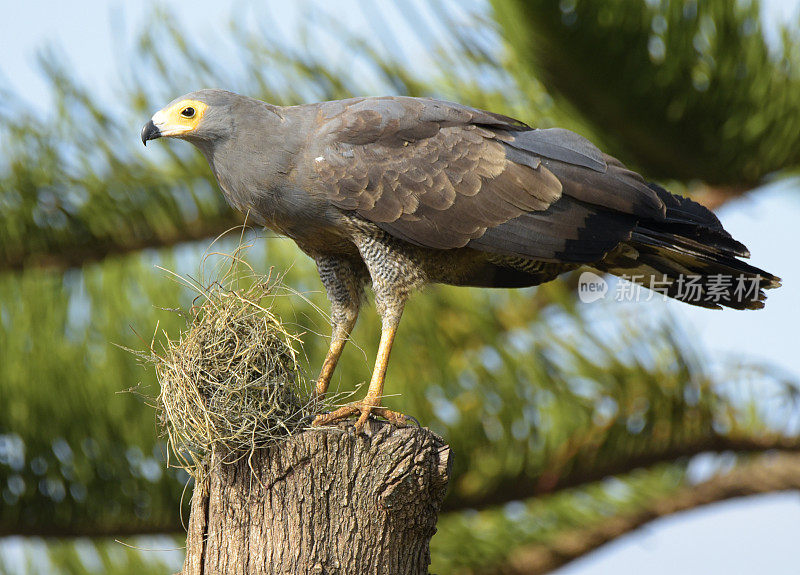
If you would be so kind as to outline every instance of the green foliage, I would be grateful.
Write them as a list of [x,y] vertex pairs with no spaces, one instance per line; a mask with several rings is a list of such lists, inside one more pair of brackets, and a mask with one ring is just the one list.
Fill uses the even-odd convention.
[[[138,249],[152,245],[161,245],[217,233],[237,222],[222,199],[210,185],[207,168],[201,158],[172,149],[164,149],[156,162],[136,148],[129,118],[120,118],[108,107],[99,105],[87,89],[75,85],[65,68],[48,57],[44,61],[45,70],[53,85],[54,110],[44,116],[13,100],[0,110],[0,147],[5,165],[0,175],[0,260],[3,268],[16,268],[35,262],[65,266],[78,265],[111,253]],[[131,108],[144,116],[142,104]]]
[[653,469],[634,473],[627,477],[610,479],[592,484],[584,489],[566,491],[547,498],[513,502],[503,507],[478,513],[470,510],[448,514],[440,521],[433,551],[431,572],[458,575],[488,572],[502,572],[498,567],[512,557],[517,549],[529,544],[554,545],[565,531],[582,529],[600,524],[615,516],[636,513],[648,500],[673,494],[683,483],[686,474],[673,466],[658,466]]
[[800,160],[800,46],[796,25],[784,28],[774,49],[767,44],[761,24],[759,2],[720,0],[666,0],[654,2],[643,0],[492,0],[503,34],[519,60],[531,64],[518,70],[524,75],[535,74],[561,102],[565,104],[588,125],[612,153],[635,164],[651,177],[685,180],[698,179],[710,184],[750,188],[771,172],[795,168]]
[[174,302],[180,293],[170,282],[140,282],[138,278],[152,274],[151,257],[132,256],[127,259],[112,259],[63,275],[53,271],[33,270],[0,278],[1,319],[2,383],[4,401],[0,403],[0,434],[4,441],[2,467],[7,485],[0,514],[3,533],[64,533],[91,518],[87,532],[101,532],[124,521],[129,532],[155,525],[172,529],[181,489],[175,473],[164,470],[161,441],[157,441],[152,413],[133,394],[118,394],[140,381],[144,370],[125,352],[111,342],[141,347],[142,343],[131,330],[131,309],[136,309],[155,326],[156,316],[165,314],[153,308],[151,302],[167,297]]

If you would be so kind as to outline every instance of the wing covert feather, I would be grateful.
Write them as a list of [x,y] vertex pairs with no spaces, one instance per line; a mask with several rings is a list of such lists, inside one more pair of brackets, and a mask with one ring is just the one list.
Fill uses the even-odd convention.
[[639,176],[577,134],[561,129],[533,129],[511,118],[451,103],[417,98],[387,97],[353,99],[322,104],[318,109],[313,162],[316,175],[330,201],[341,209],[354,212],[402,240],[428,248],[447,249],[469,246],[479,250],[553,261],[593,261],[629,237],[639,218],[662,222],[665,212],[664,200]]
[[379,98],[344,102],[337,110],[321,111],[320,132],[328,136],[326,145],[314,159],[314,168],[332,203],[342,209],[354,211],[391,233],[414,244],[441,249],[462,247],[491,228],[530,211],[545,209],[561,196],[561,183],[546,167],[517,164],[507,159],[505,146],[487,126],[502,125],[518,130],[525,125],[504,117],[445,103],[411,98]]

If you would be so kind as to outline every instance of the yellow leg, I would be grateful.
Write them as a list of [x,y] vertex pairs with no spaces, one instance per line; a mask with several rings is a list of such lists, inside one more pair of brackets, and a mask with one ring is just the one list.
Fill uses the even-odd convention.
[[322,399],[327,391],[334,371],[347,341],[347,338],[338,338],[334,337],[332,340],[315,386],[315,391],[317,399]]
[[362,269],[359,273],[360,265],[363,269],[363,264],[354,264],[350,261],[324,257],[316,260],[320,276],[331,304],[331,311],[332,331],[331,342],[316,383],[315,390],[317,399],[322,399],[327,391],[333,374],[345,346],[356,323],[359,313],[360,302],[363,295],[363,285],[366,280]]
[[396,323],[382,328],[379,347],[375,365],[367,393],[363,400],[346,405],[330,413],[317,416],[313,422],[314,426],[329,424],[347,418],[356,414],[360,414],[355,426],[357,434],[361,431],[371,412],[382,417],[399,426],[405,425],[406,417],[402,414],[387,409],[381,406],[381,401],[383,394],[383,388],[391,349],[397,328]]
[[351,332],[355,325],[358,315],[356,306],[354,313],[347,314],[344,318],[334,322],[332,334],[331,342],[318,378],[315,387],[315,393],[318,400],[322,399],[327,391],[334,372]]

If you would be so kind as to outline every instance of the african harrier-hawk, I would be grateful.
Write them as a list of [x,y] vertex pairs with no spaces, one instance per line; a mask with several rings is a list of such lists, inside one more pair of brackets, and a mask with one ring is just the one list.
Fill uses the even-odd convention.
[[[763,308],[764,288],[778,287],[779,279],[738,259],[749,255],[745,247],[727,233],[713,213],[696,203],[648,182],[582,137],[565,129],[534,129],[512,118],[444,101],[406,97],[357,98],[283,108],[225,91],[203,90],[180,97],[155,114],[142,131],[143,142],[163,136],[187,139],[204,153],[228,202],[269,228],[290,237],[315,261],[332,304],[333,336],[316,387],[324,395],[346,341],[356,321],[365,285],[371,282],[382,323],[380,347],[366,398],[315,419],[319,425],[360,413],[356,428],[360,430],[371,411],[399,424],[406,418],[380,405],[390,348],[407,299],[412,290],[431,282],[484,287],[518,287],[538,285],[583,265],[652,286],[657,280],[669,296],[703,307]],[[701,290],[681,291],[683,277],[694,277]],[[743,279],[753,288],[741,289]]]

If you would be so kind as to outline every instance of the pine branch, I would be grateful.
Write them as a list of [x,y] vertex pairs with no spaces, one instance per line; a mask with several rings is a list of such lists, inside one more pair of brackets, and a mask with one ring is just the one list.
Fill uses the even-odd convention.
[[144,235],[140,237],[105,238],[93,237],[92,241],[78,246],[70,244],[60,246],[52,244],[46,252],[19,252],[10,254],[5,258],[0,260],[0,273],[7,271],[18,271],[28,268],[47,268],[61,271],[90,264],[111,256],[123,255],[147,249],[167,248],[182,243],[206,239],[210,240],[235,227],[241,226],[244,219],[239,213],[229,212],[217,218],[189,222],[180,229],[156,235]]
[[757,453],[774,450],[800,454],[800,438],[779,436],[771,437],[729,437],[713,435],[681,444],[668,446],[663,449],[652,448],[643,453],[635,454],[622,459],[606,462],[597,462],[588,457],[577,460],[571,469],[561,474],[546,472],[538,476],[523,474],[506,478],[493,486],[491,490],[472,496],[451,493],[444,503],[444,511],[455,511],[465,509],[480,509],[576,487],[611,476],[629,473],[637,469],[690,457],[703,453],[729,451],[740,454]]
[[83,537],[94,538],[125,537],[157,535],[168,535],[186,532],[182,525],[180,519],[176,517],[174,521],[163,521],[147,524],[141,524],[131,521],[123,521],[119,523],[102,525],[84,524],[76,525],[71,527],[59,524],[53,524],[49,526],[39,525],[31,527],[11,528],[7,525],[0,524],[0,537],[18,537],[73,538]]
[[692,199],[700,203],[709,209],[715,211],[727,203],[736,200],[754,190],[753,186],[743,185],[715,186],[705,185],[692,194]]
[[[798,101],[798,36],[787,29],[782,33],[778,50],[784,57],[776,58],[763,33],[758,2],[742,3],[712,0],[689,6],[677,0],[654,3],[641,0],[581,0],[564,5],[544,0],[492,0],[493,9],[514,57],[520,62],[520,70],[542,82],[561,108],[572,107],[574,117],[600,137],[605,150],[653,177],[699,180],[716,185],[758,185],[766,174],[794,168],[800,160],[797,151],[797,122],[786,123]],[[602,58],[596,51],[602,45]]]
[[736,468],[730,472],[693,486],[689,486],[669,497],[655,500],[638,512],[631,515],[611,518],[595,526],[561,534],[547,545],[537,544],[516,549],[505,564],[477,572],[483,575],[533,575],[549,572],[584,555],[613,540],[659,518],[713,503],[746,496],[791,490],[800,490],[800,454],[780,454],[761,457],[755,461]]

